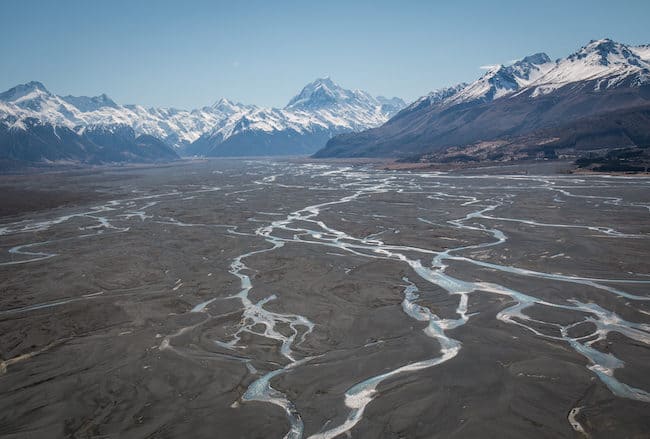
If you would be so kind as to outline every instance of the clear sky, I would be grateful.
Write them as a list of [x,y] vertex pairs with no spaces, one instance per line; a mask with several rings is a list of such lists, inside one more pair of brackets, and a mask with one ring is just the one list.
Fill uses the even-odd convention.
[[541,50],[553,58],[567,55],[592,39],[607,37],[629,44],[650,43],[650,0],[480,1],[457,0],[451,1],[344,1],[334,0],[312,1],[187,1],[0,0],[0,91],[30,80],[39,80],[56,94],[96,95],[104,92],[120,103],[193,108],[213,103],[220,97],[266,106],[282,106],[309,81],[327,75],[345,88],[360,88],[376,94],[414,99],[436,88],[474,79],[481,74],[480,66],[507,62]]

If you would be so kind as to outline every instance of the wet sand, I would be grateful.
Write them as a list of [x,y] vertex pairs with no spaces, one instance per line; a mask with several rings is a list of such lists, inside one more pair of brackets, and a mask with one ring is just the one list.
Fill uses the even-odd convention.
[[0,232],[0,436],[9,438],[94,437],[290,438],[573,437],[648,437],[650,420],[650,179],[585,175],[488,175],[478,170],[461,174],[379,169],[359,164],[213,160],[158,168],[110,169],[0,178],[5,200]]

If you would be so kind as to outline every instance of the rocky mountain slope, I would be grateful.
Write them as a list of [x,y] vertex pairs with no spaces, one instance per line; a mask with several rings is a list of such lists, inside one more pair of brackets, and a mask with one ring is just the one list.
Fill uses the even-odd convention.
[[[327,157],[379,156],[409,158],[415,160],[508,160],[520,158],[554,157],[563,154],[575,154],[575,149],[588,149],[650,146],[646,140],[650,134],[650,127],[643,123],[644,117],[638,115],[650,108],[650,51],[647,46],[633,47],[605,39],[591,42],[566,58],[551,61],[547,55],[540,53],[525,58],[509,66],[496,66],[474,82],[436,91],[417,100],[380,127],[362,132],[334,137],[316,156]],[[609,125],[604,136],[603,115],[616,112],[618,119],[631,117],[634,122]]]

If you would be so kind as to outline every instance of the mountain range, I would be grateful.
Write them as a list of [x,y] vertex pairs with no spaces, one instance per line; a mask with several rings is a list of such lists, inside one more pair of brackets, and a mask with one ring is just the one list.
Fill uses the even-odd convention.
[[282,109],[257,107],[221,99],[213,105],[189,111],[170,108],[148,108],[138,105],[119,105],[105,94],[93,97],[81,96],[59,96],[52,93],[41,83],[35,81],[20,85],[0,94],[0,160],[35,162],[43,161],[56,162],[74,161],[91,163],[170,160],[182,155],[222,156],[297,154],[310,154],[323,146],[332,135],[379,126],[406,105],[400,98],[374,97],[364,91],[343,89],[327,77],[310,83]]
[[544,53],[537,53],[507,65],[494,65],[476,81],[458,84],[431,92],[407,106],[400,98],[375,97],[363,91],[343,89],[329,78],[321,78],[307,85],[282,108],[265,108],[221,99],[212,105],[188,111],[171,108],[148,108],[138,105],[120,105],[105,94],[93,97],[54,95],[39,81],[22,84],[0,94],[0,163],[67,162],[93,163],[172,160],[182,156],[221,156],[302,155],[315,153],[314,157],[389,157],[407,161],[440,162],[491,161],[588,157],[595,164],[611,157],[647,157],[650,164],[650,45],[630,46],[607,39],[592,41],[567,57],[554,60]]
[[520,159],[568,157],[618,148],[650,148],[650,46],[630,46],[606,39],[592,41],[569,56],[552,61],[544,52],[528,56],[510,65],[496,65],[473,83],[463,83],[435,91],[413,102],[380,127],[334,137],[314,156],[319,157],[397,157],[407,161],[499,161]]
[[309,84],[282,109],[251,107],[235,112],[222,120],[185,149],[191,155],[220,156],[310,154],[323,147],[332,136],[343,133],[358,131],[371,127],[379,126],[404,107],[405,103],[399,98],[374,97],[364,91],[344,89],[336,84],[329,78],[322,78]]

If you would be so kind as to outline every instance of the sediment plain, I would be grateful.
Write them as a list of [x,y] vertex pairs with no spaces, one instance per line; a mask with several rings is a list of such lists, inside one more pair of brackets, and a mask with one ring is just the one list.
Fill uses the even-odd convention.
[[0,238],[0,436],[10,438],[310,438],[393,438],[648,437],[650,422],[650,177],[471,172],[425,172],[278,160],[211,160],[144,168],[110,168],[0,177],[3,201]]

